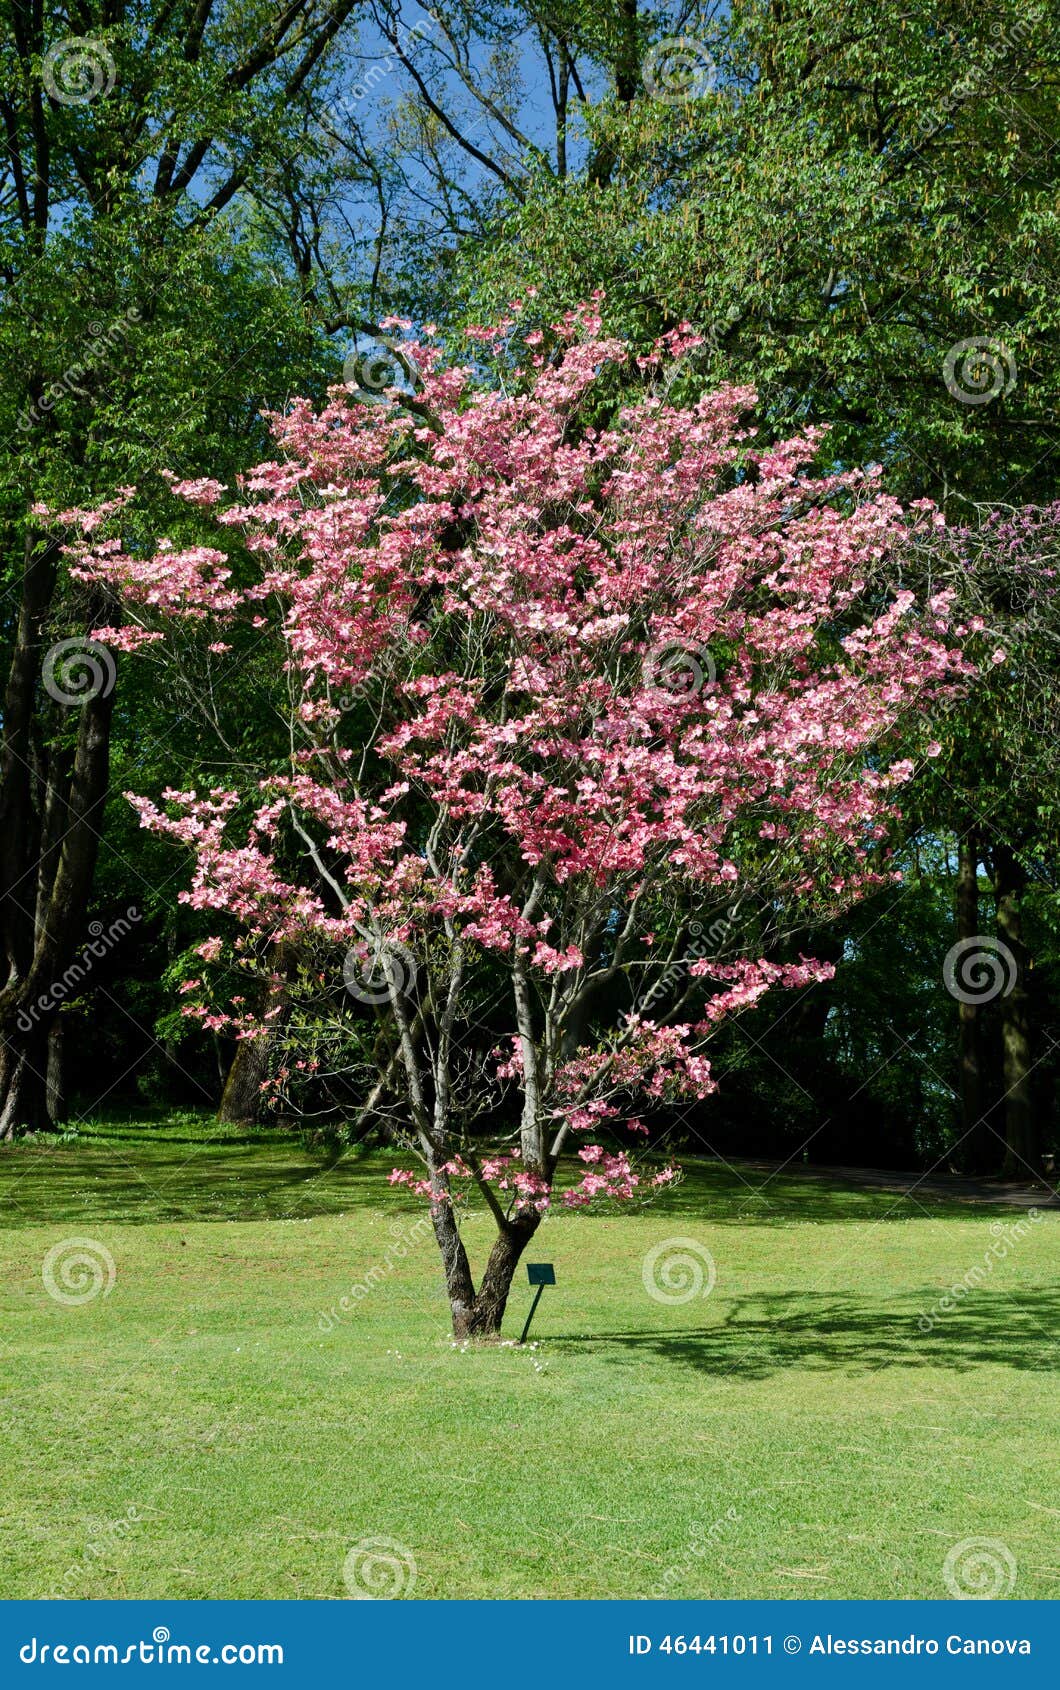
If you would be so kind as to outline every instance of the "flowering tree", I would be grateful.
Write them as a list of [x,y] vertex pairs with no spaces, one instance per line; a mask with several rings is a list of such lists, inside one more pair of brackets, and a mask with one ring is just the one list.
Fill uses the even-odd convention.
[[[524,369],[513,367],[519,312],[495,331],[476,331],[478,366],[497,356],[495,381],[446,365],[428,338],[405,346],[385,403],[338,387],[319,414],[305,401],[272,421],[279,455],[248,476],[241,505],[213,481],[174,485],[245,542],[261,568],[242,586],[222,545],[131,556],[105,532],[118,511],[64,514],[83,526],[73,565],[125,607],[94,637],[125,650],[159,654],[176,622],[223,652],[241,619],[279,645],[290,703],[291,758],[245,791],[165,792],[166,809],[134,796],[144,826],[173,835],[195,853],[190,905],[236,919],[235,945],[222,932],[200,947],[206,973],[225,959],[266,974],[273,992],[187,1006],[209,1025],[260,1037],[292,988],[291,957],[309,959],[303,979],[346,977],[351,1012],[372,1026],[363,1106],[385,1110],[421,1166],[391,1175],[429,1201],[458,1336],[498,1331],[516,1264],[553,1200],[575,1209],[676,1178],[672,1166],[642,1174],[617,1135],[646,1133],[645,1113],[706,1098],[714,1087],[706,1046],[719,1023],[775,986],[803,986],[831,972],[811,959],[779,960],[775,938],[785,913],[801,929],[881,880],[880,845],[893,791],[913,770],[886,750],[898,730],[912,733],[960,669],[945,595],[924,604],[886,587],[887,566],[930,512],[905,513],[862,472],[813,476],[819,431],[763,449],[740,423],[754,393],[727,389],[682,410],[663,398],[666,370],[693,340],[680,330],[638,364],[622,344],[603,338],[592,307],[522,336]],[[477,1188],[497,1234],[477,1286],[461,1232],[461,1195]],[[689,944],[691,918],[724,904],[727,952]],[[640,397],[622,407],[615,376],[638,381]],[[566,1150],[577,1173],[556,1180]]]

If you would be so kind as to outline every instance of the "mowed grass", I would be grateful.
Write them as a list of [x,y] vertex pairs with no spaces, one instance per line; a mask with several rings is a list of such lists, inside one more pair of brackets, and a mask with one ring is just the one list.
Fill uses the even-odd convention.
[[[419,1204],[385,1185],[391,1154],[331,1158],[271,1133],[248,1138],[187,1120],[88,1127],[77,1142],[4,1148],[0,1155],[4,1402],[1,1457],[5,1596],[347,1598],[344,1564],[360,1578],[362,1539],[390,1539],[395,1581],[418,1597],[946,1597],[946,1554],[969,1538],[995,1539],[1016,1562],[1015,1597],[1044,1598],[1060,1593],[1055,1381],[1060,1216],[912,1200],[783,1175],[768,1182],[702,1163],[652,1205],[634,1211],[548,1220],[530,1253],[557,1266],[534,1323],[538,1348],[452,1346],[435,1247]],[[646,1252],[673,1238],[694,1240],[717,1264],[714,1291],[677,1304],[653,1300],[641,1277]],[[90,1239],[114,1260],[112,1288],[79,1305],[56,1301],[41,1278],[46,1254],[69,1239]],[[919,1319],[991,1253],[991,1267],[927,1333]],[[516,1337],[531,1296],[520,1273],[505,1334]],[[467,1236],[480,1261],[491,1223],[473,1212]]]

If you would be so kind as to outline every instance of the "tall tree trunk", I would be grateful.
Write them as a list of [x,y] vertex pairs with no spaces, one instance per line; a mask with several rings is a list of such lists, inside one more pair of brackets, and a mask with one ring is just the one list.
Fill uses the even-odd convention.
[[34,737],[34,718],[43,652],[41,632],[55,586],[58,548],[31,531],[26,535],[19,610],[3,703],[2,740],[0,744],[0,944],[3,950],[4,993],[24,978],[32,962],[35,922],[35,889],[40,851],[41,822]]
[[43,651],[43,629],[55,583],[56,546],[28,536],[19,617],[4,700],[0,776],[0,934],[4,968],[0,1000],[0,1140],[24,1130],[41,1130],[57,1124],[49,1103],[48,1048],[65,992],[58,989],[81,941],[93,882],[108,782],[113,676],[93,695],[59,708],[80,709],[74,756],[51,754],[37,720]]
[[[630,106],[639,92],[641,72],[638,33],[638,0],[617,0],[615,23],[616,33],[612,57],[612,67],[616,98],[625,106]],[[594,152],[587,165],[587,179],[595,185],[605,187],[610,183],[617,161],[617,154],[610,142],[605,141]]]
[[48,1130],[55,1124],[49,1112],[47,1090],[47,1034],[35,1024],[28,1030],[17,1021],[16,1013],[0,1018],[0,1141],[10,1139],[22,1132]]
[[64,1023],[61,1014],[52,1025],[47,1045],[46,1080],[46,1103],[48,1118],[55,1125],[61,1124],[67,1117],[67,1100],[65,1080]]
[[[977,1171],[990,1166],[992,1137],[984,1117],[983,1054],[983,1028],[978,1003],[958,1001],[959,1043],[959,1085],[961,1110],[962,1150],[969,1166]],[[964,831],[958,838],[958,862],[955,903],[957,942],[973,939],[980,932],[979,867],[979,838],[974,828]]]
[[1039,1172],[1039,1148],[1032,1087],[1033,1051],[1030,1005],[1029,956],[1022,936],[1022,900],[1026,885],[1026,873],[1008,846],[999,846],[995,853],[995,876],[998,935],[1011,953],[1015,963],[1015,979],[1012,989],[1000,999],[1005,1097],[1005,1154],[1002,1172],[1007,1176],[1026,1177]]

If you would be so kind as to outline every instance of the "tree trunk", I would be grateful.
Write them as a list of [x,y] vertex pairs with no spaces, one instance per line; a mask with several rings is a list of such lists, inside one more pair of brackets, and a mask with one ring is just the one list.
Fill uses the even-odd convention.
[[1011,991],[1001,997],[1003,1068],[1005,1091],[1005,1155],[1002,1172],[1007,1177],[1024,1177],[1039,1173],[1039,1154],[1031,1078],[1034,1065],[1030,1010],[1029,957],[1022,936],[1022,898],[1026,883],[1026,873],[1008,846],[999,846],[995,853],[995,875],[998,935],[1011,953],[1015,963],[1015,980]]
[[[984,1115],[982,1020],[977,1003],[958,1001],[959,1041],[959,1083],[961,1114],[962,1148],[968,1167],[978,1171],[990,1165],[991,1157],[988,1141],[992,1139]],[[958,837],[958,865],[955,905],[957,940],[971,940],[981,931],[978,875],[979,841],[973,828],[964,832]]]
[[260,1117],[262,1092],[261,1086],[268,1073],[269,1057],[272,1035],[266,1031],[257,1038],[239,1040],[228,1072],[217,1113],[218,1121],[239,1124],[256,1124]]
[[64,1021],[61,1014],[51,1027],[47,1047],[46,1074],[46,1104],[49,1120],[55,1125],[59,1125],[65,1121],[67,1114],[67,1101],[65,1080]]
[[24,1011],[17,1016],[12,1014],[0,1020],[0,1141],[10,1140],[20,1133],[47,1131],[55,1124],[48,1108],[47,1077],[48,1036],[36,1022],[26,1028]]
[[[454,1336],[459,1339],[492,1337],[500,1332],[508,1298],[517,1266],[540,1223],[540,1215],[531,1211],[507,1221],[495,1240],[477,1293],[473,1292],[469,1270],[465,1282],[461,1282],[461,1294],[454,1297],[453,1282],[447,1274],[452,1312]],[[449,1219],[455,1231],[456,1223],[450,1211]]]
[[295,955],[290,947],[284,946],[277,960],[276,971],[267,993],[265,1029],[257,1038],[238,1041],[224,1084],[217,1115],[219,1121],[240,1124],[256,1124],[261,1118],[262,1093],[261,1087],[268,1074],[270,1057],[276,1038],[286,1018],[289,975],[295,964]]
[[[641,86],[641,69],[638,34],[638,0],[618,0],[615,22],[616,34],[612,57],[612,67],[616,97],[622,105],[629,107],[636,97]],[[617,161],[617,154],[612,144],[606,141],[594,151],[587,165],[587,178],[594,185],[606,187],[611,181]]]
[[433,1203],[431,1213],[436,1237],[441,1255],[451,1309],[454,1336],[461,1339],[470,1335],[470,1322],[474,1311],[475,1293],[468,1258],[448,1194],[448,1180],[438,1182],[445,1185],[446,1194],[443,1200]]
[[26,536],[19,611],[3,702],[2,741],[0,745],[0,943],[3,953],[4,992],[25,977],[31,964],[34,942],[34,895],[41,855],[41,811],[35,765],[39,754],[34,738],[34,715],[43,654],[42,627],[55,585],[58,549],[31,532]]
[[97,692],[58,706],[80,708],[74,756],[51,754],[36,716],[43,655],[43,626],[55,580],[55,545],[38,543],[31,534],[27,542],[19,618],[3,706],[3,731],[0,749],[0,945],[5,973],[0,992],[0,1140],[12,1137],[21,1130],[40,1130],[56,1124],[49,1105],[48,1045],[65,993],[64,975],[79,947],[92,888],[108,782],[113,673]]

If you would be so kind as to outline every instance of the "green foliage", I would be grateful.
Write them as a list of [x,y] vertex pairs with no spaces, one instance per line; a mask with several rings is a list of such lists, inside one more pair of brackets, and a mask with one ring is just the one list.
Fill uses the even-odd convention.
[[[529,285],[538,285],[544,318],[603,287],[611,326],[644,339],[686,318],[708,342],[690,361],[689,381],[701,391],[725,380],[758,387],[770,430],[818,420],[830,424],[829,453],[843,463],[882,461],[894,490],[911,495],[1033,498],[1052,486],[1050,414],[1056,409],[1060,343],[1057,278],[1056,83],[1060,40],[1054,6],[960,0],[883,9],[864,0],[828,13],[807,2],[784,8],[743,0],[728,18],[700,31],[720,65],[716,86],[684,101],[653,98],[641,82],[635,97],[586,108],[591,158],[611,160],[608,174],[536,172],[521,203],[511,203],[486,251],[468,249],[462,279],[473,310],[487,320]],[[998,392],[981,404],[985,366],[956,355],[948,388],[946,358],[962,341],[986,341]]]

